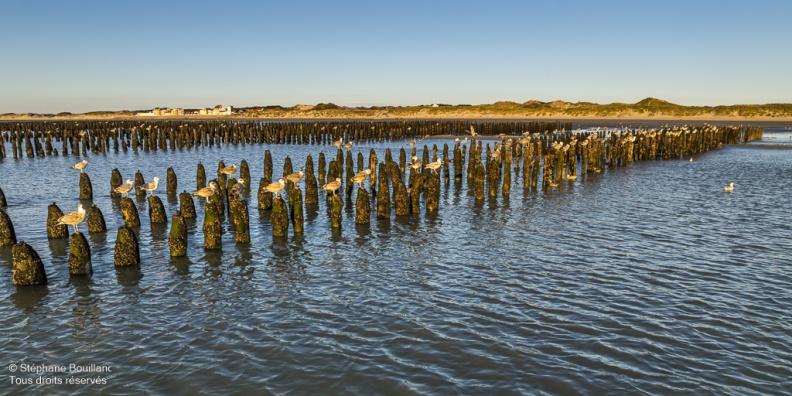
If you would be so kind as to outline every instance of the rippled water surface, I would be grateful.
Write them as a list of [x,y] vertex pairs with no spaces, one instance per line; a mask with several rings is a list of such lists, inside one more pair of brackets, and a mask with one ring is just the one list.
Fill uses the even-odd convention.
[[[203,250],[200,204],[198,221],[190,221],[188,258],[171,259],[167,244],[167,227],[149,223],[146,199],[138,198],[142,266],[117,270],[112,263],[116,229],[124,223],[117,201],[109,199],[110,170],[118,167],[126,180],[139,169],[148,181],[173,166],[179,178],[179,190],[194,191],[196,163],[202,161],[211,175],[217,162],[249,161],[255,189],[262,174],[264,149],[272,150],[277,176],[287,154],[299,169],[308,154],[335,153],[326,146],[277,145],[88,155],[95,204],[104,212],[109,232],[89,235],[95,273],[90,279],[68,276],[68,241],[46,239],[46,206],[55,201],[66,213],[76,208],[79,175],[68,167],[81,159],[75,156],[0,161],[0,181],[18,237],[33,246],[44,261],[50,284],[39,287],[16,287],[12,284],[10,248],[0,248],[0,389],[13,394],[67,392],[127,394],[284,394],[787,394],[792,388],[792,176],[792,140],[789,131],[767,131],[762,142],[727,147],[683,160],[642,162],[569,181],[548,192],[523,192],[521,179],[514,180],[511,197],[476,203],[466,183],[442,184],[439,212],[354,224],[354,207],[347,205],[342,231],[331,230],[323,198],[318,209],[307,212],[304,235],[273,239],[267,213],[255,210],[255,192],[251,196],[251,245],[235,245],[232,233],[225,232],[222,252]],[[12,385],[8,364],[42,365],[96,364],[113,367],[104,385]],[[403,141],[379,145],[355,145],[367,158],[370,147],[383,159],[385,147],[400,148]],[[159,190],[169,215],[178,209],[177,197],[166,197],[163,184]],[[721,190],[731,180],[737,185],[733,194]],[[17,377],[36,379],[34,374],[17,372]]]

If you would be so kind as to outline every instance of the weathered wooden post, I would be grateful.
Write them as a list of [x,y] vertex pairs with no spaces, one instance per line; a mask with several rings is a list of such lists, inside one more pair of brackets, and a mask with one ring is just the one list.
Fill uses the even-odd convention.
[[0,211],[0,246],[11,246],[17,243],[17,241],[13,224],[10,218],[4,211]]
[[410,200],[410,213],[420,213],[420,200],[421,192],[423,188],[423,177],[420,172],[418,172],[411,168],[410,172],[412,183],[409,190]]
[[484,186],[486,178],[485,168],[477,158],[471,158],[471,162],[468,169],[472,168],[473,170],[472,178],[474,190],[474,195],[476,200],[483,200],[485,196],[485,190]]
[[112,198],[116,198],[122,195],[114,190],[123,184],[123,180],[119,170],[116,168],[111,171],[111,178],[110,180],[111,190],[110,194]]
[[167,224],[167,215],[165,212],[164,206],[162,202],[158,196],[152,195],[148,197],[149,208],[149,212],[150,220],[152,224]]
[[176,174],[172,167],[167,168],[166,183],[166,194],[171,195],[176,194],[177,188],[178,183]]
[[146,191],[139,188],[141,186],[145,185],[146,183],[144,178],[140,171],[138,170],[135,175],[134,184],[134,188],[136,196],[144,196],[148,193]]
[[184,218],[181,212],[178,212],[172,216],[171,228],[169,234],[168,243],[171,257],[177,257],[186,256],[188,241],[188,235]]
[[356,202],[356,215],[355,220],[356,224],[369,224],[370,222],[371,207],[368,193],[363,187],[359,187]]
[[16,243],[12,248],[12,257],[13,261],[12,276],[12,280],[13,284],[18,286],[43,285],[47,283],[47,278],[43,263],[35,250],[24,242]]
[[396,216],[404,216],[409,214],[411,206],[410,196],[405,185],[402,180],[397,178],[398,179],[393,180],[394,184],[394,190],[395,212]]
[[244,181],[245,186],[250,186],[250,183],[251,179],[249,165],[245,159],[241,160],[240,169],[240,175],[239,179]]
[[7,205],[7,203],[6,198],[2,189],[1,187],[0,189],[0,208],[8,206]]
[[435,211],[439,208],[440,186],[440,168],[435,171],[430,170],[426,182],[426,211],[429,212]]
[[502,150],[503,164],[503,177],[502,192],[501,190],[503,196],[510,196],[511,182],[512,160],[512,155],[510,146],[506,148]]
[[58,219],[64,215],[60,208],[54,202],[48,206],[47,234],[49,239],[64,238],[69,235],[67,225],[57,225]]
[[[320,152],[318,162],[318,184],[320,184],[324,185],[326,180],[325,175],[326,177],[326,160],[325,156],[323,152]],[[306,165],[306,170],[307,168],[307,163]],[[307,204],[307,200],[306,198],[306,202]]]
[[79,200],[92,200],[93,196],[92,191],[92,187],[90,179],[87,173],[84,172],[80,173],[79,194]]
[[179,211],[184,219],[192,218],[196,218],[197,215],[193,199],[191,194],[185,191],[179,194],[180,207]]
[[304,218],[303,199],[302,192],[299,188],[295,186],[292,191],[292,195],[289,195],[290,207],[290,216],[292,220],[293,225],[295,234],[304,232]]
[[377,201],[377,218],[390,218],[391,205],[390,200],[390,193],[387,181],[387,175],[385,163],[380,163],[379,166],[378,178]]
[[235,228],[235,241],[238,243],[249,243],[250,241],[248,204],[246,200],[230,198],[229,204]]
[[284,237],[288,235],[289,219],[289,213],[285,201],[281,198],[280,194],[276,194],[273,200],[271,219],[273,237]]
[[341,228],[342,220],[342,210],[344,205],[340,195],[334,194],[329,196],[329,204],[330,208],[329,217],[330,215],[331,228]]
[[314,205],[318,204],[318,185],[317,180],[314,174],[312,155],[308,155],[305,166],[305,202],[306,206]]
[[[221,217],[221,210],[217,202],[220,199],[214,200],[210,198],[206,205],[205,215],[203,227],[204,239],[204,248],[209,250],[222,249],[222,227],[220,219]],[[219,195],[215,194],[212,197]]]
[[120,204],[126,227],[139,227],[140,225],[139,213],[133,200],[130,198],[125,197],[120,199]]
[[126,226],[121,226],[118,230],[114,253],[114,266],[128,266],[141,264],[140,263],[139,247],[137,237],[132,229]]
[[103,215],[101,211],[96,205],[93,205],[87,209],[87,221],[88,231],[91,233],[95,233],[104,232],[107,230],[105,221]]
[[200,190],[202,188],[206,187],[207,183],[206,178],[206,172],[204,167],[200,161],[197,166],[196,179],[197,181],[196,186],[196,190]]
[[77,232],[72,234],[70,237],[70,246],[68,262],[69,271],[71,275],[92,275],[91,253],[90,248],[86,239],[82,233]]

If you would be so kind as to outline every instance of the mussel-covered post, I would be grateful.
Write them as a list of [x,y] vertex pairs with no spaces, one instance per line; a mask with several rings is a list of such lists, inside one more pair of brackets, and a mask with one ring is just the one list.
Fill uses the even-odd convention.
[[385,163],[379,163],[379,171],[377,174],[378,181],[377,198],[377,218],[389,218],[391,209],[390,196],[390,192],[388,187],[386,169]]
[[54,239],[59,238],[64,238],[68,236],[68,229],[66,225],[57,225],[59,218],[63,216],[63,213],[54,201],[48,208],[47,232],[48,238]]
[[110,181],[111,189],[111,197],[116,198],[122,195],[114,190],[123,184],[123,180],[119,170],[116,168],[111,171],[111,177]]
[[17,243],[17,241],[13,224],[10,218],[4,211],[0,211],[0,246],[11,246]]
[[43,285],[47,283],[47,278],[43,263],[35,250],[30,246],[24,242],[20,242],[12,247],[12,257],[13,261],[12,276],[13,284],[18,286]]
[[71,275],[92,275],[91,253],[90,248],[86,239],[82,233],[77,232],[72,234],[70,237],[70,246],[68,262],[69,271]]
[[329,212],[331,227],[334,228],[341,228],[342,220],[342,212],[344,204],[340,196],[336,194],[329,196],[329,200],[330,212]]
[[125,197],[120,199],[120,204],[126,227],[139,227],[141,223],[140,222],[139,214],[134,201],[130,198]]
[[[209,250],[222,249],[222,227],[220,219],[221,217],[221,209],[217,203],[217,200],[210,199],[206,206],[203,228],[204,238],[204,248]],[[217,195],[216,193],[213,197]]]
[[240,166],[240,175],[239,179],[244,181],[245,186],[250,186],[250,183],[251,179],[249,165],[246,160],[242,159]]
[[79,200],[92,200],[93,196],[92,191],[92,185],[88,174],[83,172],[84,173],[80,173],[79,194]]
[[229,204],[235,228],[235,241],[238,243],[249,243],[250,241],[248,204],[246,200],[230,198]]
[[169,234],[168,243],[170,251],[170,256],[175,257],[186,256],[188,240],[188,235],[185,222],[181,212],[178,212],[172,216],[171,228]]
[[162,224],[167,223],[167,215],[165,212],[164,206],[162,202],[158,196],[153,195],[148,197],[149,209],[149,213],[150,219],[152,224]]
[[288,233],[289,215],[286,203],[281,197],[280,194],[276,194],[273,201],[271,216],[272,231],[273,237],[285,237]]
[[356,213],[355,222],[358,224],[370,224],[370,219],[371,207],[368,192],[362,187],[358,189],[356,201]]
[[105,221],[102,213],[100,209],[95,205],[93,205],[87,209],[87,221],[88,231],[91,233],[95,233],[104,232],[107,230]]
[[196,218],[197,215],[193,199],[191,194],[185,191],[179,194],[180,207],[179,211],[184,219],[191,218]]
[[200,161],[197,166],[196,179],[197,181],[196,186],[196,190],[200,190],[202,188],[206,187],[206,172],[204,167]]
[[167,168],[166,181],[166,191],[168,195],[176,194],[177,188],[178,183],[176,174],[172,167]]
[[420,200],[421,192],[423,188],[423,177],[420,172],[418,172],[411,168],[410,171],[411,179],[413,180],[409,190],[410,200],[410,209],[411,213],[420,213]]
[[394,191],[393,195],[395,206],[395,216],[404,216],[410,214],[410,198],[407,189],[402,180],[398,178],[392,179],[394,186]]
[[293,225],[295,234],[304,232],[304,220],[303,197],[302,192],[299,188],[295,186],[292,191],[291,195],[289,195],[290,207],[290,216],[292,220]]
[[427,178],[426,195],[426,211],[429,212],[437,210],[439,206],[440,188],[440,168],[434,171],[430,171]]
[[318,204],[318,185],[317,180],[314,173],[313,161],[311,155],[308,155],[305,166],[305,205],[314,205]]
[[133,230],[127,226],[121,226],[118,230],[114,253],[114,266],[128,266],[140,264],[140,260],[139,247],[137,237]]
[[135,175],[134,184],[134,188],[137,196],[144,196],[148,193],[146,191],[139,188],[139,187],[144,185],[146,184],[142,174],[140,171],[137,171]]

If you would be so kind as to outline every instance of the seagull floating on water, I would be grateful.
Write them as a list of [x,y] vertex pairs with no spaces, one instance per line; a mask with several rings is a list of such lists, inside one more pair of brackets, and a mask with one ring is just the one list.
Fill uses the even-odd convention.
[[734,191],[734,187],[735,183],[731,182],[730,183],[728,186],[724,186],[723,189],[723,191],[728,192],[732,192]]
[[152,182],[150,182],[138,187],[141,190],[143,190],[151,192],[151,196],[154,196],[154,190],[158,189],[158,184],[160,179],[158,177],[154,177]]
[[71,169],[76,169],[80,170],[81,173],[84,173],[84,169],[87,165],[88,161],[86,160],[84,160],[72,166]]
[[74,227],[75,233],[79,233],[78,224],[84,221],[86,212],[83,208],[82,204],[77,204],[77,211],[69,213],[58,218],[56,225],[71,225]]
[[114,191],[115,192],[119,194],[123,194],[124,196],[128,198],[128,194],[132,189],[134,185],[133,181],[131,179],[127,179],[126,183],[123,184],[115,188]]

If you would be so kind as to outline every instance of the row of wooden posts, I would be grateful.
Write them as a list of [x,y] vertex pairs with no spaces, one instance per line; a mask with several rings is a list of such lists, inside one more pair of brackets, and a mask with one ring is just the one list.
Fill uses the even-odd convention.
[[[379,162],[376,152],[371,149],[367,163],[362,153],[357,153],[357,168],[351,150],[336,149],[336,157],[330,160],[320,151],[316,172],[312,156],[307,155],[304,168],[305,198],[300,187],[287,180],[284,189],[288,203],[278,194],[274,196],[264,188],[274,181],[272,154],[265,150],[263,176],[260,180],[257,196],[258,209],[271,211],[272,236],[285,237],[291,224],[295,233],[304,232],[304,207],[319,205],[319,186],[341,178],[341,186],[336,194],[326,194],[331,227],[342,227],[343,194],[350,201],[353,189],[352,177],[365,169],[372,171],[369,183],[372,196],[376,198],[376,218],[390,218],[392,211],[398,216],[421,212],[422,194],[426,212],[438,211],[441,180],[460,182],[465,176],[476,200],[510,194],[513,171],[515,179],[522,175],[524,190],[537,190],[541,174],[541,188],[551,188],[563,181],[590,173],[597,173],[606,167],[619,167],[638,160],[679,159],[728,144],[741,143],[762,138],[762,130],[738,127],[720,128],[707,126],[699,128],[674,128],[658,130],[600,131],[581,133],[527,134],[517,137],[501,136],[492,148],[481,140],[456,141],[452,150],[446,142],[440,154],[437,145],[423,146],[421,161],[424,167],[410,167],[405,148],[400,148],[398,162],[393,157],[390,149],[386,149],[383,162]],[[222,161],[218,164],[216,181],[221,190],[206,201],[203,227],[204,249],[222,249],[222,221],[226,216],[233,222],[236,243],[250,243],[248,202],[229,192],[237,180],[220,172],[226,166]],[[37,254],[24,243],[17,244],[12,223],[4,212],[0,210],[0,246],[16,244],[12,250],[14,261],[14,283],[21,285],[46,279],[44,275],[22,269],[39,268]],[[114,260],[117,267],[140,264],[139,248],[133,228],[141,226],[135,202],[126,197],[119,199],[125,225],[119,228]],[[185,191],[179,194],[180,210],[172,216],[169,243],[172,256],[186,256],[187,244],[185,219],[197,217],[192,195]],[[72,274],[91,274],[90,250],[83,234],[75,233],[70,236],[69,269]],[[370,222],[372,207],[369,192],[361,187],[356,195],[355,222],[362,225]],[[54,203],[48,207],[48,238],[62,238],[68,235],[68,227],[54,225],[63,212]],[[167,223],[167,214],[159,197],[153,195],[148,197],[150,223]],[[95,205],[87,210],[88,232],[106,232],[103,214]],[[91,183],[87,173],[80,173],[80,199],[89,200],[93,197]],[[169,167],[166,178],[166,191],[170,196],[177,193],[176,173]],[[206,170],[200,162],[196,171],[196,190],[207,186]],[[118,197],[115,189],[124,182],[119,171],[114,169],[111,175],[111,196]],[[251,177],[248,163],[242,159],[239,169],[240,177],[250,187]],[[291,159],[286,157],[283,166],[283,177],[294,173]],[[135,176],[135,194],[146,195],[145,191],[136,188],[145,182],[138,171]],[[424,165],[442,158],[442,165],[435,173]],[[410,159],[418,155],[414,144],[410,150]],[[5,206],[5,196],[0,189],[0,206]]]
[[[259,144],[328,144],[340,139],[346,143],[354,144],[405,140],[446,135],[464,135],[472,123],[464,121],[351,121],[297,122],[279,122],[223,120],[180,121],[90,121],[0,122],[0,159],[6,157],[5,141],[9,141],[13,158],[56,156],[60,155],[116,152],[169,150],[208,146]],[[516,134],[571,129],[571,123],[551,122],[515,122],[483,123],[473,122],[476,131],[482,135]]]

